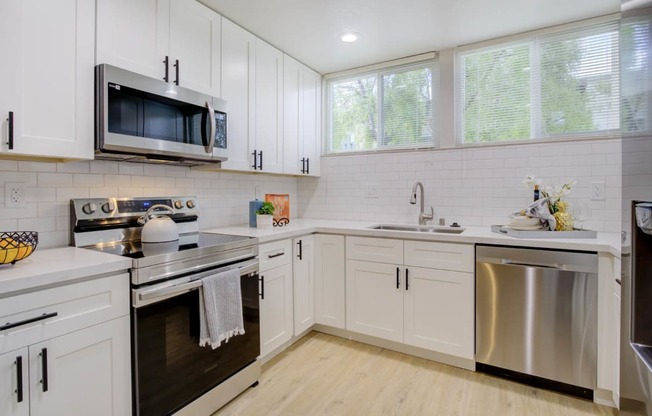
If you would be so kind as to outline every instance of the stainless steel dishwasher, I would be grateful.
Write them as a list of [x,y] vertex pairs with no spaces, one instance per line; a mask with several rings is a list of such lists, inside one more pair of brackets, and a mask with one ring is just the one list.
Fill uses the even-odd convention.
[[598,255],[594,253],[477,245],[476,250],[476,370],[535,385],[591,399],[597,383],[597,317]]

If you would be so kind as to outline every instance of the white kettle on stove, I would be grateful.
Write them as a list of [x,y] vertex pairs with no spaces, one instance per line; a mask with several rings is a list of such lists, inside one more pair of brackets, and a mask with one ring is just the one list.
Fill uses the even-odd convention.
[[161,204],[155,204],[147,210],[143,216],[138,219],[138,223],[143,225],[141,236],[141,243],[162,243],[176,241],[179,239],[178,227],[174,221],[168,216],[175,213],[171,207]]

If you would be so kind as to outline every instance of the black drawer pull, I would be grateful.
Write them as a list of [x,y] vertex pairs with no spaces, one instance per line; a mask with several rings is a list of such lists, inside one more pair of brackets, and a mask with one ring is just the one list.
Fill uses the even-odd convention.
[[405,272],[406,278],[406,292],[409,288],[409,269],[406,268]]
[[269,260],[270,259],[282,256],[286,253],[282,252],[279,252],[277,253],[268,255]]
[[306,172],[304,173],[309,174],[310,162],[309,158],[306,158]]
[[175,74],[176,78],[175,79],[174,84],[179,85],[179,74],[180,66],[178,58],[175,62],[174,67],[175,65]]
[[16,392],[17,396],[17,403],[19,403],[23,401],[23,385],[22,362],[22,356],[18,356],[15,361],[17,374],[17,388],[15,392]]
[[163,80],[166,82],[170,81],[169,80],[169,58],[170,57],[166,56],[164,61],[163,62],[165,66],[165,74]]
[[259,151],[260,162],[259,165],[259,170],[263,170],[263,151],[261,151],[263,150]]
[[400,270],[399,267],[396,267],[396,288],[399,289],[400,287],[400,283],[399,274]]
[[264,299],[264,294],[265,296],[264,287],[264,276],[261,275],[259,279],[259,280],[261,283],[261,299],[265,300]]
[[8,140],[7,144],[9,150],[13,150],[14,146],[14,113],[13,111],[9,111],[8,118]]
[[47,352],[47,348],[42,348],[40,355],[42,363],[42,381],[41,379],[42,387],[42,391],[47,393],[48,389],[48,371]]
[[43,315],[12,323],[9,322],[4,325],[0,326],[0,331],[6,330],[36,322],[50,318],[58,316],[57,312],[52,313],[47,313],[49,314],[44,313]]
[[257,152],[255,149],[252,153],[254,159],[252,167],[255,170],[257,170]]
[[300,241],[297,243],[299,247],[299,252],[297,258],[298,256],[299,260],[302,260],[302,240],[298,240]]
[[306,158],[303,158],[301,159],[302,165],[301,173],[304,174],[306,173],[305,164]]

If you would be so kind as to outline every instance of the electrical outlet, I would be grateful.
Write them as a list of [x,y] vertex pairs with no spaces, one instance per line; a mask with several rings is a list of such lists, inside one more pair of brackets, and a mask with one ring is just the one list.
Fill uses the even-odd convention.
[[23,183],[5,183],[5,206],[8,208],[21,208],[26,207],[25,196],[25,188]]
[[596,181],[591,183],[591,189],[590,187],[591,193],[590,192],[591,197],[591,200],[604,200],[605,198],[605,183],[601,181]]
[[378,185],[375,183],[366,183],[365,186],[365,197],[368,198],[378,198]]

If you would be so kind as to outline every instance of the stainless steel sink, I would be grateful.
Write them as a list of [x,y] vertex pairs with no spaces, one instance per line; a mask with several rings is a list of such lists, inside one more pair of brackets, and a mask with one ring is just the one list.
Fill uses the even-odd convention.
[[379,230],[398,231],[418,232],[429,233],[439,233],[454,234],[458,234],[462,233],[466,229],[462,227],[438,226],[402,225],[382,224],[374,226],[368,228],[373,229]]

